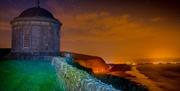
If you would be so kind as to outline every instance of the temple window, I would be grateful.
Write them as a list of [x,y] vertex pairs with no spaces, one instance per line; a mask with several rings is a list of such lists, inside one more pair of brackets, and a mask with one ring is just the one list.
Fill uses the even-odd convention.
[[24,38],[23,42],[24,46],[23,44],[24,48],[26,48],[30,47],[30,31],[25,30],[24,33],[23,40]]

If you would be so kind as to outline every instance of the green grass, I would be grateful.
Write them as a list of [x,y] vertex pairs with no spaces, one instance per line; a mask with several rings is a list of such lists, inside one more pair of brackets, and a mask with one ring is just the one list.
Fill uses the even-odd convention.
[[56,74],[55,69],[51,64],[50,62],[44,61],[38,61],[40,60],[34,61],[29,60],[24,61],[13,60],[9,61],[0,61],[0,91],[64,91],[62,87],[63,87],[64,84],[58,79]]

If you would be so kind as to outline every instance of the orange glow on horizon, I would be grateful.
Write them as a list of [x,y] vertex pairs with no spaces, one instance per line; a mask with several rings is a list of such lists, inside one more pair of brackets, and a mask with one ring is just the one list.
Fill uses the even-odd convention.
[[179,54],[178,56],[178,53],[172,52],[172,50],[164,49],[158,49],[154,51],[152,51],[152,53],[147,57],[152,58],[178,58]]

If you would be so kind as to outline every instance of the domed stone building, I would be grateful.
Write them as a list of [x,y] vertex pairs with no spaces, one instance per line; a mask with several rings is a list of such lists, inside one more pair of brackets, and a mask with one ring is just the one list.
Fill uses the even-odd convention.
[[11,21],[12,27],[12,48],[11,53],[15,55],[19,55],[34,56],[34,55],[39,56],[52,56],[59,55],[60,43],[60,34],[61,22],[55,18],[54,17],[49,11],[38,6],[39,7],[36,7],[30,8],[22,12],[19,16],[15,18]]

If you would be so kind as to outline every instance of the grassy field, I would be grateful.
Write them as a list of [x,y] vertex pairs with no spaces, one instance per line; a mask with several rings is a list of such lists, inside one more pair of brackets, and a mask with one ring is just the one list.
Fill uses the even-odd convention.
[[24,61],[13,60],[9,61],[0,61],[0,91],[64,91],[63,87],[63,83],[61,83],[60,79],[58,79],[56,75],[55,69],[52,65],[51,67],[51,63],[47,61],[32,61],[28,60]]

